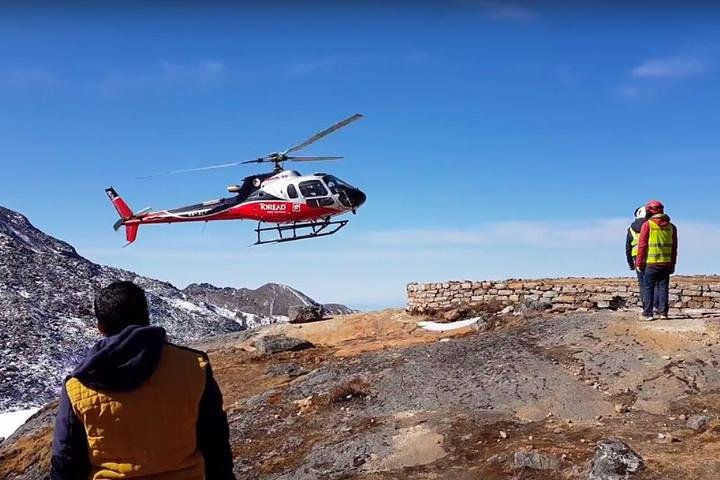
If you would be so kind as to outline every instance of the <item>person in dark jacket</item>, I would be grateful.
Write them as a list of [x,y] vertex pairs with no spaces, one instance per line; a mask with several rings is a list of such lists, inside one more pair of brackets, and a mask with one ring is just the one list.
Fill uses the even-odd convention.
[[[626,257],[630,270],[636,270],[635,265],[635,259],[637,255],[637,248],[641,227],[647,221],[645,206],[636,209],[634,214],[635,218],[629,227],[627,231],[625,249],[626,253]],[[638,273],[638,280],[641,285],[641,277]]]
[[638,253],[635,264],[637,269],[643,273],[643,317],[648,320],[656,318],[653,314],[653,308],[657,298],[657,315],[667,319],[669,307],[669,283],[670,275],[675,272],[677,257],[678,239],[676,227],[670,222],[670,217],[665,214],[663,204],[658,201],[651,201],[645,206],[650,218],[642,225],[638,243]]
[[222,480],[235,480],[227,419],[222,406],[222,396],[205,353],[168,343],[164,328],[150,325],[147,301],[143,289],[130,282],[116,282],[98,292],[95,299],[95,312],[98,322],[98,328],[105,338],[96,343],[82,362],[65,381],[61,392],[53,442],[50,479],[55,480],[105,479]]
[[[636,209],[634,213],[635,219],[628,228],[627,232],[625,245],[626,257],[630,270],[634,270],[638,279],[639,295],[642,299],[644,271],[636,269],[635,263],[638,252],[638,244],[642,225],[646,222],[648,217],[645,206],[643,206]],[[659,297],[655,294],[654,307],[657,312]]]

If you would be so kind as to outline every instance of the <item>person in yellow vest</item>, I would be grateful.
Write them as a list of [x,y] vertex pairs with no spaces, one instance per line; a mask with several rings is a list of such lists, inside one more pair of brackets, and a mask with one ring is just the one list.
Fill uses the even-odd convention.
[[148,306],[144,291],[132,282],[115,282],[96,293],[94,305],[98,329],[106,337],[96,343],[82,362],[65,381],[61,392],[54,434],[50,479],[55,480],[112,479],[193,480],[235,480],[227,419],[222,406],[222,395],[213,375],[207,355],[203,352],[175,345],[167,341],[165,329],[150,325]]
[[657,315],[667,318],[669,303],[669,283],[670,275],[675,272],[678,242],[676,227],[670,222],[670,218],[664,212],[664,207],[661,202],[653,200],[646,205],[646,210],[649,216],[648,221],[643,224],[638,241],[638,252],[635,262],[636,269],[643,273],[643,287],[642,291],[643,309],[642,316],[646,319],[654,319],[653,308],[657,297]]

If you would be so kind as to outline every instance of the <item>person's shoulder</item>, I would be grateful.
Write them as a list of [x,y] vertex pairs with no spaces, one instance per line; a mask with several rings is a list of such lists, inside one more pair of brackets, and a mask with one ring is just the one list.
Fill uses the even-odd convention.
[[185,352],[189,353],[206,358],[207,358],[207,353],[201,350],[194,349],[189,347],[175,344],[171,342],[166,342],[166,346],[175,349]]
[[189,358],[194,358],[199,364],[203,368],[209,364],[209,359],[207,353],[203,351],[195,349],[185,346],[178,345],[170,342],[166,342],[166,347],[178,355]]

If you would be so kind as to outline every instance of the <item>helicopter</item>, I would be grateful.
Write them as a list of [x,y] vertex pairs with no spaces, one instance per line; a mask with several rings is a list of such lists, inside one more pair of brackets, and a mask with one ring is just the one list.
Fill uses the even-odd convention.
[[274,163],[272,172],[256,174],[245,177],[241,184],[228,185],[227,190],[232,196],[172,209],[153,211],[149,208],[134,213],[128,205],[112,186],[104,190],[121,218],[113,226],[115,231],[125,226],[127,246],[136,241],[140,225],[188,222],[204,222],[220,220],[248,220],[257,221],[255,245],[287,242],[332,235],[347,225],[349,220],[334,218],[350,212],[354,214],[366,202],[367,196],[361,190],[331,174],[319,173],[304,175],[295,170],[285,170],[282,165],[286,162],[302,162],[338,160],[344,158],[337,156],[296,156],[292,154],[361,118],[363,114],[354,114],[316,134],[304,141],[281,152],[275,152],[250,160],[168,172],[140,177],[145,178],[157,176],[209,170],[249,164]]

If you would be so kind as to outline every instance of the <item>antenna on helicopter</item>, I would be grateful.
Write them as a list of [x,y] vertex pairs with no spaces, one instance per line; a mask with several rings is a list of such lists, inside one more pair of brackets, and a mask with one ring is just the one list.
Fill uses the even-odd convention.
[[314,161],[324,161],[339,160],[345,157],[337,156],[293,156],[288,154],[296,152],[302,149],[332,133],[363,117],[362,114],[357,113],[331,126],[300,143],[281,152],[274,152],[258,158],[251,160],[230,163],[196,168],[178,170],[137,177],[137,179],[143,179],[158,176],[201,171],[223,168],[245,164],[260,163],[274,163],[273,173],[281,172],[285,161],[305,162]]

